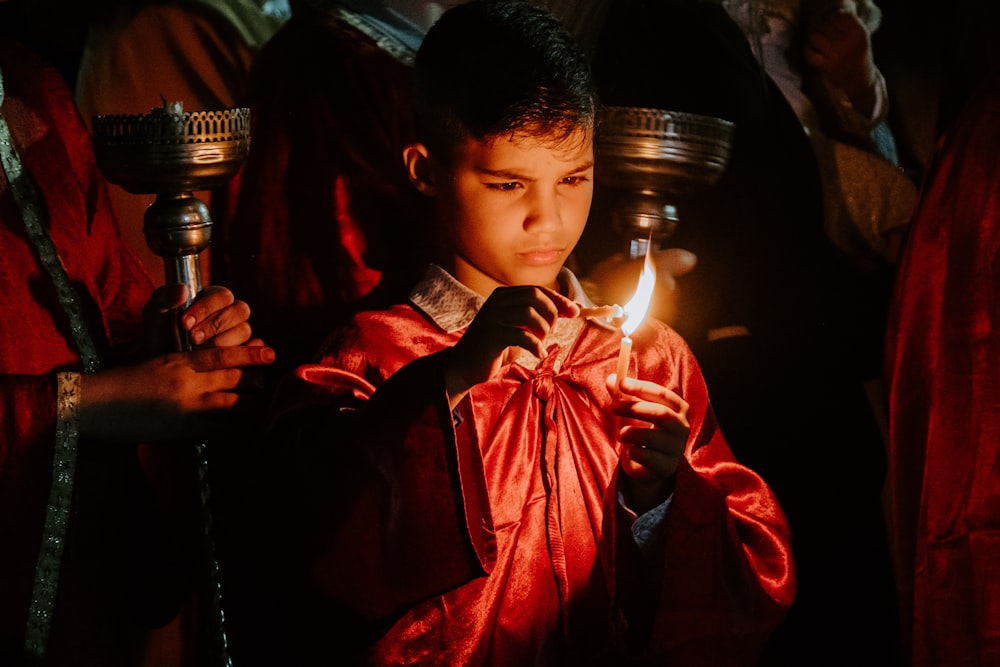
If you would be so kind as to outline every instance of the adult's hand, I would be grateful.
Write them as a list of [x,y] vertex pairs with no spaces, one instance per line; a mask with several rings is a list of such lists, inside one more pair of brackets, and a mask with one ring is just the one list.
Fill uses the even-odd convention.
[[84,435],[114,442],[153,442],[203,437],[206,417],[239,406],[242,390],[259,388],[262,378],[252,367],[273,363],[275,351],[263,345],[252,344],[232,347],[210,347],[199,350],[162,355],[134,365],[120,367],[82,376],[79,409],[80,432]]
[[[227,287],[213,285],[204,288],[180,316],[179,325],[196,348],[237,346],[245,343],[251,339],[252,331],[249,323],[250,309],[248,304],[236,298]],[[174,329],[177,325],[178,310],[183,307],[187,299],[187,288],[183,285],[165,285],[156,290],[144,309],[145,344],[147,355],[175,350],[176,345],[173,341]]]

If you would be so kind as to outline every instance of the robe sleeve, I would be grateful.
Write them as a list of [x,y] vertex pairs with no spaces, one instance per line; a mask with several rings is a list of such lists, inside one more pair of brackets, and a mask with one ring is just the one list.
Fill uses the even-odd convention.
[[485,479],[471,415],[467,415],[456,429],[448,406],[441,363],[443,352],[410,362],[376,389],[355,373],[321,366],[302,366],[283,391],[289,409],[279,411],[275,428],[285,448],[283,463],[289,474],[289,496],[295,503],[288,515],[297,518],[294,527],[311,581],[326,597],[369,620],[384,618],[430,596],[447,591],[489,571],[495,550]]
[[[681,363],[667,376],[681,377],[681,393],[690,405],[691,429],[686,454],[677,471],[671,503],[653,554],[642,555],[631,534],[631,519],[610,492],[605,498],[605,563],[611,588],[613,634],[623,651],[643,662],[691,665],[754,665],[769,635],[786,614],[795,594],[795,574],[786,519],[773,493],[756,473],[737,463],[724,440],[708,400],[708,391],[690,353],[666,355],[664,350],[651,350],[654,358],[679,358]],[[624,480],[616,479],[610,488],[617,488]]]

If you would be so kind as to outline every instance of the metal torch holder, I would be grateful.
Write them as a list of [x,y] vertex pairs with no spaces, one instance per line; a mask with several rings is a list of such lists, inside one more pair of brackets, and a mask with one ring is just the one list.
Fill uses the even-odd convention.
[[649,108],[612,106],[603,108],[597,146],[596,177],[598,182],[619,192],[611,213],[614,229],[627,240],[629,256],[633,259],[645,256],[648,244],[656,251],[674,231],[680,218],[675,202],[679,195],[692,194],[715,182],[725,169],[729,158],[734,124],[726,120],[702,115]]
[[[250,111],[246,107],[217,111],[175,112],[166,106],[143,115],[107,115],[95,117],[93,124],[94,151],[98,164],[108,179],[133,194],[155,194],[156,198],[144,214],[143,233],[151,250],[164,260],[166,284],[184,284],[187,288],[187,302],[177,314],[174,325],[175,349],[181,351],[193,349],[186,332],[180,325],[180,315],[203,288],[199,254],[210,246],[212,222],[208,207],[192,193],[221,186],[237,172],[248,154],[250,139]],[[231,666],[225,630],[209,499],[206,447],[200,443],[195,449],[201,506],[208,595],[219,665]]]
[[[156,194],[156,199],[145,211],[143,229],[149,248],[164,260],[166,283],[187,285],[189,302],[202,290],[200,253],[210,246],[212,222],[208,207],[192,193],[221,186],[237,172],[248,154],[250,141],[250,111],[246,108],[209,111],[174,113],[164,108],[140,115],[105,115],[95,117],[93,127],[95,157],[109,181],[119,185],[132,194]],[[190,347],[185,341],[181,341],[181,350]]]

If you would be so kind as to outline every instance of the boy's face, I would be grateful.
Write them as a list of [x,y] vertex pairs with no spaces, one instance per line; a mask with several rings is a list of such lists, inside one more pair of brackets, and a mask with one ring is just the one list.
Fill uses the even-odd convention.
[[517,133],[482,143],[470,137],[454,148],[449,162],[430,160],[436,213],[451,245],[454,275],[462,284],[486,297],[498,286],[537,285],[556,288],[558,273],[583,232],[592,202],[594,153],[591,132],[580,129],[559,143]]

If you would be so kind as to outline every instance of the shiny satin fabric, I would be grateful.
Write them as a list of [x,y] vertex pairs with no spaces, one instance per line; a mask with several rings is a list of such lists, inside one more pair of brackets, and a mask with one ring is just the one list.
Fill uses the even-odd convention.
[[1000,163],[997,159],[1000,77],[988,78],[937,149],[913,223],[899,272],[887,335],[887,376],[890,387],[890,480],[896,561],[905,638],[912,642],[912,665],[1000,665],[1000,456],[1000,350],[997,271],[1000,242]]
[[[630,659],[670,665],[750,665],[795,595],[786,518],[760,477],[735,462],[718,428],[696,363],[679,336],[661,324],[649,321],[634,335],[635,375],[674,388],[692,405],[687,461],[681,465],[665,528],[665,547],[645,564],[629,532],[631,523],[618,501],[619,419],[612,415],[605,378],[615,370],[621,333],[588,323],[563,355],[556,348],[533,369],[509,362],[495,378],[474,388],[453,413],[449,413],[441,363],[463,331],[444,333],[409,306],[359,315],[350,328],[333,337],[319,364],[301,367],[279,397],[276,433],[286,440],[286,486],[293,499],[289,510],[308,590],[303,616],[332,623],[361,617],[381,626],[355,655],[358,664],[508,665],[625,664]],[[314,628],[329,639],[336,627]]]

